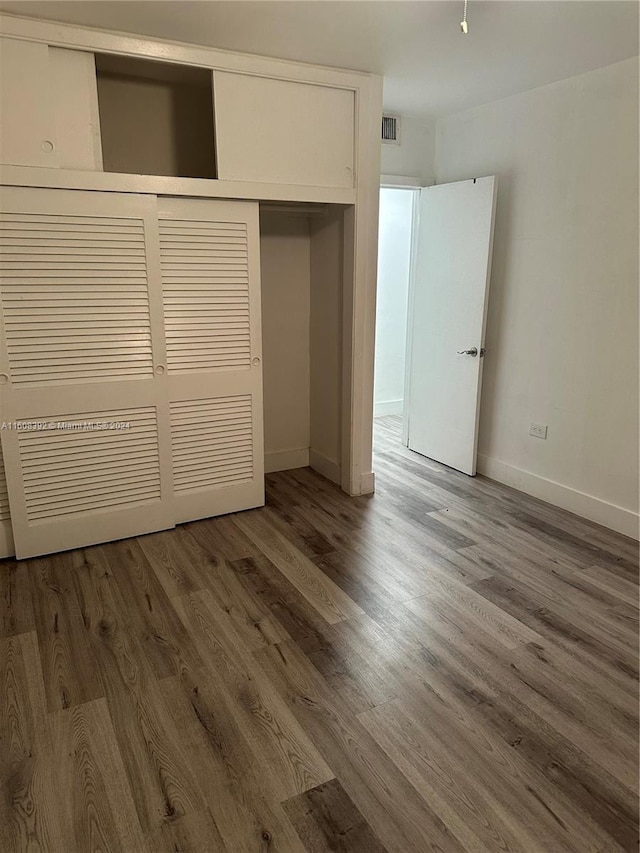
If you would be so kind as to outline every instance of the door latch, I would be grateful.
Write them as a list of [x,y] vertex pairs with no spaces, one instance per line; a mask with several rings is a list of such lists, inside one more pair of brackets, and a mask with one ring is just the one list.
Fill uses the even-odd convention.
[[465,350],[457,351],[458,354],[463,354],[468,355],[474,357],[480,355],[480,357],[484,357],[485,353],[485,348],[481,348],[479,352],[477,347],[473,347]]

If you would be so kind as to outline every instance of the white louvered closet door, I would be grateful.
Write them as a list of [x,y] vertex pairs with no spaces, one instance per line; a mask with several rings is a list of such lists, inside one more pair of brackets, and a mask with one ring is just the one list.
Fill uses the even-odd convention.
[[175,515],[176,523],[240,510],[264,504],[264,474],[258,207],[256,203],[185,199],[158,198],[158,220],[167,358],[167,378],[171,431]]
[[[2,429],[2,443],[16,551],[19,558],[67,549],[170,527],[174,525],[167,385],[155,196],[20,188],[4,188],[1,195],[0,304],[3,330],[0,372],[1,420],[11,425],[27,422],[35,428]],[[0,524],[3,517],[3,492],[0,484]]]

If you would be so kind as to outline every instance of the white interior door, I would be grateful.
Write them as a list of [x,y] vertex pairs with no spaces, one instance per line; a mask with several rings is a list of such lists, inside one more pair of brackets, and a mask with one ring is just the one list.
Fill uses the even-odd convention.
[[486,315],[490,273],[497,179],[491,176],[421,189],[418,233],[410,310],[410,327],[408,385],[406,416],[409,448],[469,475],[476,474],[477,440]]
[[250,202],[234,202],[199,199],[160,198],[157,203],[167,357],[167,387],[170,411],[175,515],[176,523],[255,507],[264,504],[264,471],[258,204]]
[[3,334],[0,355],[0,420],[6,423],[1,436],[16,554],[22,558],[167,528],[174,524],[169,423],[155,196],[6,187],[2,192],[0,264],[0,314]]

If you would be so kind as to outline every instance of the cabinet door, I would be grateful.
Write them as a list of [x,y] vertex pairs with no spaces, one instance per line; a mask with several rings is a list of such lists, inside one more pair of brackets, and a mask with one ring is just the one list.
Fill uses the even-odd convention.
[[350,188],[354,186],[354,133],[355,93],[350,90],[226,72],[214,71],[214,101],[218,174],[219,179],[328,187]]
[[55,140],[60,169],[102,170],[102,155],[95,61],[93,53],[49,47],[49,63],[51,79],[55,94]]
[[46,167],[58,167],[58,158],[55,139],[54,92],[49,73],[49,47],[45,44],[24,41],[2,37],[0,41],[0,163]]
[[0,162],[13,165],[93,170],[102,168],[96,77],[94,57],[91,53],[50,47],[44,44],[0,37]]
[[68,549],[170,527],[174,525],[168,408],[155,198],[125,194],[15,188],[2,190],[0,266],[0,318],[2,322],[0,376],[0,420],[7,424],[1,435],[16,552],[19,558]]
[[251,508],[264,503],[263,410],[262,389],[258,210],[257,203],[164,198],[158,200],[160,250],[167,360],[167,382],[171,430],[175,523]]

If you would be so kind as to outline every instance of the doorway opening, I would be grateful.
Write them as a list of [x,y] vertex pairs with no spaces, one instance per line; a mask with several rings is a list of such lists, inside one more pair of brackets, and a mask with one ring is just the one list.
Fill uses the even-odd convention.
[[374,431],[378,446],[383,441],[397,445],[406,442],[406,432],[403,428],[406,382],[408,310],[416,212],[419,190],[418,185],[398,186],[382,185],[380,192],[376,328],[374,387]]

